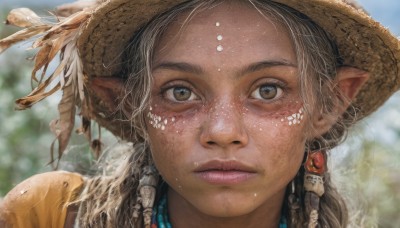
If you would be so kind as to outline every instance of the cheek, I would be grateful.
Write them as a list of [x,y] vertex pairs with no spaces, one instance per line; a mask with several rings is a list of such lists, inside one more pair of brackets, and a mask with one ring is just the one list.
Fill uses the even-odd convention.
[[[309,123],[308,118],[305,118],[303,113],[298,111],[302,108],[297,105],[281,113],[275,113],[270,116],[265,116],[261,118],[258,116],[248,117],[246,118],[248,122],[246,125],[250,126],[248,131],[255,144],[256,150],[259,154],[258,156],[264,167],[267,174],[271,176],[291,178],[297,173],[303,159],[305,151],[306,135],[307,127]],[[301,120],[294,122],[295,117]],[[294,117],[288,119],[287,117]]]
[[[195,132],[194,124],[193,124],[180,116],[174,115],[165,115],[163,116],[151,113],[158,119],[169,120],[164,124],[153,126],[155,123],[152,118],[147,118],[147,125],[151,150],[154,161],[157,168],[160,173],[167,182],[169,182],[173,179],[179,178],[180,174],[185,171],[184,165],[188,163],[192,158],[190,152],[195,144],[195,134],[189,134]],[[159,120],[157,124],[161,124]]]

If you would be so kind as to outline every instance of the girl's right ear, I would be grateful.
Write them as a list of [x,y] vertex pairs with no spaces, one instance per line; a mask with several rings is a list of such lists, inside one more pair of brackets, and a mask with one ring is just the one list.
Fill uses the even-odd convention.
[[108,108],[110,112],[115,112],[118,107],[120,103],[124,89],[124,80],[119,77],[95,77],[90,80],[89,86],[89,90],[94,92],[94,93],[101,102]]

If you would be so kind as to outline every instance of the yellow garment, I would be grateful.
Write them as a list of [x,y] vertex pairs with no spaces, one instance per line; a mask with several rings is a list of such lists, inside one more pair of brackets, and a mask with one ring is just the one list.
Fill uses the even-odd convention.
[[83,184],[83,177],[76,173],[72,173],[60,171],[35,175],[19,184],[7,194],[0,206],[0,227],[11,228],[63,228],[66,217],[68,203],[74,201],[81,192]]

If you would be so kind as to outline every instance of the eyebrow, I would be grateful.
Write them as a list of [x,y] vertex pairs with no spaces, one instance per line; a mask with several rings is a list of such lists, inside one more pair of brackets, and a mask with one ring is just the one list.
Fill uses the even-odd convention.
[[164,69],[166,69],[180,71],[199,75],[204,73],[204,70],[200,66],[187,63],[183,62],[163,62],[155,66],[153,70]]
[[266,68],[269,68],[279,66],[284,66],[297,68],[297,65],[290,62],[291,61],[283,60],[267,60],[265,61],[257,62],[250,65],[239,71],[238,75],[241,76],[250,73],[256,72]]
[[[174,70],[179,71],[190,73],[198,75],[204,74],[204,72],[205,72],[201,66],[193,64],[191,64],[183,62],[163,62],[155,66],[153,70],[164,69]],[[297,65],[290,62],[291,61],[283,60],[265,60],[267,61],[262,61],[254,63],[246,67],[239,71],[238,75],[239,77],[246,74],[258,71],[263,69],[268,68],[279,66],[297,67]]]

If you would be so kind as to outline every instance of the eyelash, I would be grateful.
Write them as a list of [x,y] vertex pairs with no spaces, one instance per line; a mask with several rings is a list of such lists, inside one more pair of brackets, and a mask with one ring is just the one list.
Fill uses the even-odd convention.
[[192,94],[193,97],[193,95],[196,96],[199,100],[199,95],[196,95],[198,94],[194,92],[194,88],[187,83],[179,82],[171,82],[169,83],[168,83],[164,86],[161,88],[160,95],[162,98],[168,102],[173,103],[183,103],[188,101],[192,101],[194,100],[190,100],[182,101],[174,100],[167,98],[167,92],[170,90],[177,88],[185,88],[189,90]]
[[[280,99],[284,96],[286,91],[286,87],[280,83],[272,83],[268,82],[270,83],[264,83],[259,85],[253,89],[251,90],[250,97],[253,99],[260,100],[264,102],[273,102]],[[261,97],[257,97],[253,95],[253,94],[257,92],[259,93],[261,92],[260,89],[264,86],[272,86],[276,88],[277,89],[277,93],[276,96],[270,99],[263,98],[260,96],[262,96],[261,94],[257,95]]]
[[[194,88],[190,85],[187,84],[189,83],[179,82],[169,82],[161,88],[160,95],[162,98],[168,102],[173,103],[181,103],[193,101],[201,99],[200,98],[200,96],[196,93]],[[258,90],[263,86],[274,86],[279,90],[280,90],[279,96],[275,97],[272,99],[255,98],[251,96],[249,97],[255,100],[261,100],[261,101],[266,103],[275,102],[281,100],[285,95],[288,89],[286,83],[276,80],[271,80],[273,81],[266,82],[264,81],[260,83],[256,83],[258,84],[256,87],[252,87],[250,94],[250,95],[257,91]],[[169,98],[167,98],[167,94],[166,93],[170,90],[175,89],[178,88],[186,88],[192,93],[191,96],[195,95],[197,99],[186,100],[184,101],[173,100]]]

